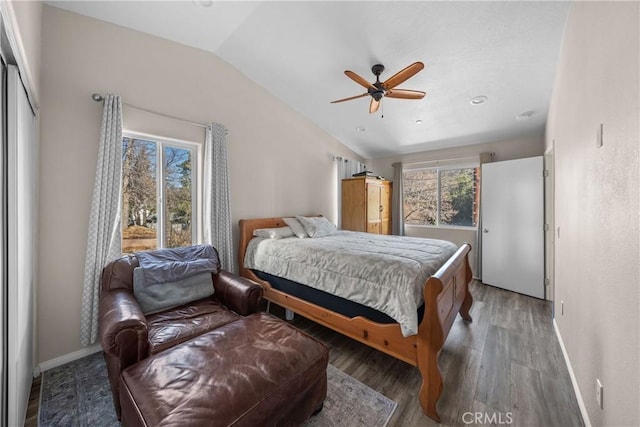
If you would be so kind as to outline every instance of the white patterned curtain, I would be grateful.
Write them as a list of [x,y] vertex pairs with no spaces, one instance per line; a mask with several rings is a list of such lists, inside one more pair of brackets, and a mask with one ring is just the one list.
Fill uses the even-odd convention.
[[[482,280],[482,239],[483,235],[482,230],[482,211],[480,203],[477,208],[478,216],[476,238],[476,243],[474,248],[475,254],[475,271],[477,279]],[[492,162],[494,157],[495,153],[480,153],[479,157],[480,169],[482,164]],[[477,190],[481,193],[482,185],[482,177],[480,177],[480,188]],[[478,194],[478,200],[481,200],[481,194]]]
[[401,162],[392,163],[394,170],[393,181],[392,204],[392,235],[405,236],[404,227],[403,200],[403,166]]
[[222,124],[212,123],[206,130],[204,150],[204,169],[203,173],[204,179],[204,242],[213,245],[218,251],[222,267],[227,271],[236,272],[234,254],[232,242],[232,228],[227,161],[226,129]]
[[120,217],[121,213],[122,143],[122,103],[119,96],[109,95],[105,97],[95,180],[90,214],[84,274],[81,314],[81,345],[86,346],[96,342],[98,333],[98,315],[100,278],[103,267],[109,262],[121,255],[121,226]]
[[366,164],[355,160],[351,160],[340,157],[334,157],[337,167],[337,205],[338,209],[337,216],[337,226],[340,230],[342,226],[341,219],[342,190],[342,179],[351,178],[353,174],[365,171],[366,169]]

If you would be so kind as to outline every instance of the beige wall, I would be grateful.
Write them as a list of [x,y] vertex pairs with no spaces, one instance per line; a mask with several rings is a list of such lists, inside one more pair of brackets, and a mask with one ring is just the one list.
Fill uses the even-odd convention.
[[[447,149],[442,149],[375,159],[366,161],[369,170],[373,171],[377,175],[381,175],[393,180],[393,169],[391,165],[395,162],[411,163],[424,161],[439,160],[476,156],[483,152],[491,152],[495,153],[494,161],[501,161],[542,155],[544,150],[544,139],[542,135],[517,138],[507,140]],[[470,229],[418,226],[405,225],[405,233],[409,236],[449,240],[459,245],[465,242],[471,243],[472,249],[470,256],[470,261],[473,272],[476,273],[476,257],[475,253],[476,229]]]
[[[339,155],[357,159],[361,158],[212,54],[47,6],[43,7],[41,101],[40,293],[39,316],[40,340],[39,361],[43,362],[79,349],[80,304],[89,209],[93,185],[102,106],[89,98],[93,92],[120,94],[125,102],[200,122],[216,121],[228,127],[229,161],[232,211],[234,225],[241,218],[288,215],[299,213],[322,213],[334,220],[336,183],[332,155]],[[202,142],[203,129],[124,108],[125,129]]]
[[[547,128],[546,145],[553,144],[555,157],[555,221],[561,232],[555,247],[555,306],[556,320],[592,425],[619,426],[640,425],[640,352],[639,347],[640,313],[639,156],[640,79],[639,2],[574,2],[570,12],[559,62]],[[604,387],[604,409],[600,409],[595,398],[596,379],[600,379]],[[596,136],[600,123],[604,124],[604,146],[596,149]],[[560,301],[564,301],[564,316],[560,311]]]

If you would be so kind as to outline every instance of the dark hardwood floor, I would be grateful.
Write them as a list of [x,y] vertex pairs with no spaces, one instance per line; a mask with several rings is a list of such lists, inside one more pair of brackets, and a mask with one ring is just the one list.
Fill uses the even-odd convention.
[[[466,323],[459,316],[455,321],[439,360],[444,377],[444,389],[437,406],[444,425],[499,425],[559,427],[583,426],[582,420],[570,379],[552,323],[551,303],[474,282],[471,287],[474,303],[471,312],[474,322]],[[318,338],[331,348],[330,363],[399,404],[388,426],[404,427],[438,425],[423,414],[417,398],[421,378],[417,368],[393,358],[296,315],[292,324]],[[34,383],[25,426],[36,427],[40,381],[39,377]],[[284,310],[272,304],[271,312],[280,317],[284,317]]]
[[[444,378],[444,389],[437,406],[444,425],[500,425],[557,427],[584,426],[563,355],[553,327],[550,302],[537,299],[474,282],[471,287],[474,303],[471,310],[473,322],[467,324],[458,316],[451,330],[439,359]],[[292,324],[318,338],[331,348],[330,361],[334,366],[397,402],[398,406],[388,426],[401,427],[438,425],[422,413],[417,397],[421,379],[418,369],[296,315]],[[271,310],[281,317],[281,311]]]

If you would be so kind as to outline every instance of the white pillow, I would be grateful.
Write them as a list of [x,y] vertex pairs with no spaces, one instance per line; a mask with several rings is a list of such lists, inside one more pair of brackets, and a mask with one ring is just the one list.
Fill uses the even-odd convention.
[[277,239],[289,237],[293,237],[294,233],[289,225],[283,227],[275,228],[271,228],[255,229],[253,232],[253,236],[264,238],[273,239]]
[[307,217],[298,216],[296,217],[303,226],[308,236],[313,238],[318,237],[322,237],[332,235],[336,233],[337,229],[335,225],[330,222],[327,218],[323,217]]
[[298,219],[294,218],[283,218],[284,222],[288,225],[296,236],[300,238],[304,238],[308,237],[306,232],[303,226]]

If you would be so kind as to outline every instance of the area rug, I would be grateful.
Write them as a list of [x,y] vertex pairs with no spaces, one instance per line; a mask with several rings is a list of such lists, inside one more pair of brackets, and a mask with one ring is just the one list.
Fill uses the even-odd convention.
[[[39,410],[39,426],[44,427],[64,426],[69,427],[119,426],[115,413],[104,360],[102,353],[96,353],[43,373]],[[369,427],[386,426],[398,404],[334,367],[330,364],[327,371],[328,377],[328,394],[322,411],[303,425],[307,427],[365,426]]]

